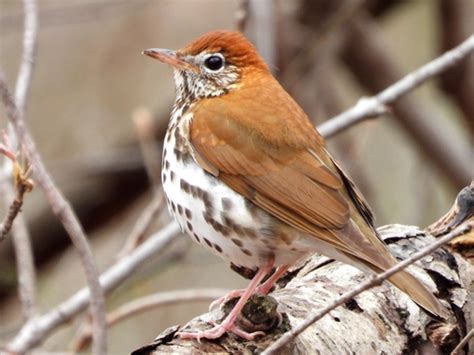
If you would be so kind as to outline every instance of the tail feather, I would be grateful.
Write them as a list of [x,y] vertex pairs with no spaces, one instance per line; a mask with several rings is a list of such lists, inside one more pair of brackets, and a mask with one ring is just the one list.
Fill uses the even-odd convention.
[[[366,224],[360,221],[361,217],[356,216],[342,234],[348,243],[350,239],[353,243],[352,255],[348,256],[358,261],[358,265],[363,264],[378,273],[385,271],[397,264],[397,261],[389,251],[387,247],[379,238],[376,233]],[[402,291],[406,293],[411,299],[428,312],[434,315],[445,319],[450,315],[446,309],[427,287],[423,283],[406,271],[403,270],[390,277],[389,281]]]
[[[341,244],[349,246],[342,252],[356,263],[353,265],[358,266],[364,265],[377,272],[382,272],[396,265],[397,261],[391,254],[387,247],[379,237],[373,223],[373,215],[367,203],[360,192],[350,178],[334,160],[334,165],[339,173],[346,188],[345,194],[348,201],[351,201],[353,206],[350,220],[343,232],[336,234]],[[450,315],[447,310],[433,294],[417,279],[406,271],[400,271],[389,278],[389,281],[409,296],[416,303],[430,313],[442,318],[446,318]]]
[[417,279],[406,271],[402,271],[389,278],[389,281],[402,291],[406,293],[411,299],[428,312],[444,319],[449,318],[449,313],[446,309],[432,293]]

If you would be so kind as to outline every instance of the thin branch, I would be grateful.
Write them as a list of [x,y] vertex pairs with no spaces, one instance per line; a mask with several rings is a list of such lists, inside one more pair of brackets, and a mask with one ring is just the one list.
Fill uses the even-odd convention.
[[472,338],[474,338],[474,329],[471,329],[461,341],[455,348],[451,353],[451,355],[460,355],[463,347],[468,344],[469,340]]
[[[441,49],[443,52],[453,47],[458,44],[468,36],[474,32],[474,23],[472,15],[474,14],[474,2],[470,0],[438,0],[438,11],[441,23],[440,24]],[[474,130],[474,101],[472,98],[474,91],[474,56],[471,56],[455,67],[443,74],[440,81],[441,87],[457,104],[464,114],[466,122],[470,125],[471,130]]]
[[51,177],[45,167],[33,140],[24,122],[22,114],[16,106],[12,96],[8,89],[4,76],[0,74],[0,93],[6,109],[7,116],[14,127],[18,138],[24,147],[33,169],[33,177],[38,184],[43,190],[50,204],[53,211],[58,217],[71,238],[79,255],[91,293],[91,310],[93,315],[94,337],[93,353],[97,354],[106,354],[106,335],[105,302],[104,295],[99,282],[97,271],[92,252],[82,227],[72,208],[60,191],[55,185]]
[[[48,335],[60,326],[71,320],[75,316],[85,309],[89,305],[90,299],[89,288],[83,288],[64,302],[48,312],[27,322],[13,340],[6,345],[6,350],[15,353],[23,353],[45,341]],[[171,222],[147,240],[130,254],[121,259],[115,264],[101,274],[100,282],[104,292],[108,293],[121,284],[128,278],[134,274],[138,268],[153,258],[171,244],[179,234],[179,227],[175,222]]]
[[273,0],[249,0],[249,11],[251,12],[254,26],[255,42],[257,49],[258,47],[259,52],[268,64],[271,70],[274,71],[276,63],[276,33],[275,18],[274,14],[275,8]]
[[319,132],[326,138],[330,137],[343,130],[357,123],[366,119],[376,117],[387,112],[387,106],[393,103],[402,96],[419,86],[426,81],[436,76],[457,64],[469,55],[474,51],[474,35],[473,35],[456,47],[404,77],[378,94],[369,98],[361,99],[355,106],[348,110],[322,124],[318,128]]
[[237,8],[235,12],[236,29],[241,32],[244,32],[248,20],[249,14],[249,0],[238,0],[237,4]]
[[[190,289],[188,290],[180,290],[165,292],[161,292],[140,298],[134,300],[125,304],[110,312],[107,317],[107,324],[110,327],[126,319],[149,310],[167,306],[191,302],[204,302],[213,301],[230,291],[223,289]],[[84,351],[89,344],[92,335],[90,327],[86,327],[79,333],[79,337],[74,341],[73,352],[79,352]]]
[[9,206],[8,211],[3,221],[0,225],[0,243],[3,241],[12,228],[15,219],[20,211],[23,204],[24,194],[27,192],[31,191],[30,184],[20,184],[15,188],[15,193],[14,195],[10,188],[4,187],[5,191],[6,189],[5,195],[8,195],[8,200],[13,200]]
[[139,141],[146,171],[154,192],[152,200],[139,217],[132,229],[123,247],[117,255],[117,260],[127,255],[141,243],[145,237],[146,232],[151,223],[155,220],[162,210],[164,197],[160,178],[161,164],[161,156],[157,150],[153,126],[153,120],[149,111],[145,109],[139,109],[134,112],[133,116],[133,120],[137,129]]
[[[6,177],[12,172],[15,178],[14,187],[10,181],[3,181],[2,187],[4,200],[7,205],[13,200],[8,212],[6,223],[3,223],[0,235],[0,242],[11,227],[17,272],[18,291],[25,320],[29,320],[36,316],[36,273],[30,235],[24,217],[19,213],[23,204],[24,194],[32,189],[32,182],[28,180],[29,167],[19,165],[15,157],[11,162],[5,161],[2,167]],[[37,51],[38,13],[36,0],[23,0],[24,24],[22,58],[16,83],[15,92],[15,102],[22,116],[24,115]],[[20,151],[18,141],[11,122],[8,126],[10,151]]]
[[15,87],[15,100],[18,110],[23,114],[25,113],[28,94],[32,77],[37,50],[38,12],[36,0],[23,0],[24,8],[24,22],[25,20],[23,39],[23,45],[22,60]]
[[119,260],[125,256],[129,254],[141,244],[145,237],[145,234],[150,225],[158,216],[161,210],[163,205],[163,201],[162,194],[160,194],[161,198],[154,196],[147,207],[143,211],[136,221],[124,245],[117,255],[117,260]]
[[135,110],[132,116],[138,135],[141,151],[144,161],[145,168],[149,179],[153,189],[156,195],[161,189],[161,180],[160,176],[161,166],[161,155],[157,148],[155,136],[154,122],[152,115],[148,109],[140,108]]
[[261,354],[264,355],[276,354],[284,347],[296,338],[300,334],[310,326],[339,306],[349,301],[362,292],[379,285],[393,275],[422,258],[430,254],[437,249],[450,241],[459,235],[466,234],[474,228],[474,222],[469,222],[462,226],[447,234],[429,246],[415,253],[410,257],[399,263],[393,267],[367,281],[362,283],[354,289],[343,294],[332,303],[328,305],[309,317],[304,321],[293,329],[286,333]]

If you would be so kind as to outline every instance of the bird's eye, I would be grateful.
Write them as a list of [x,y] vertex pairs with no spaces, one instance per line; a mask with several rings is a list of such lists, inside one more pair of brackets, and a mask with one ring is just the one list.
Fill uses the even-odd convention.
[[224,62],[223,58],[219,55],[211,55],[204,61],[204,65],[209,69],[212,71],[216,71],[222,68],[224,64]]

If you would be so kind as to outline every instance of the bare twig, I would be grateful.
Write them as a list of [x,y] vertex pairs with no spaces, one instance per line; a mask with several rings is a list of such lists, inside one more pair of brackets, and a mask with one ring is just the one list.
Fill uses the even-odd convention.
[[[5,191],[5,195],[8,195],[8,201],[13,200],[9,206],[7,214],[4,219],[4,220],[0,226],[0,242],[2,242],[10,231],[13,225],[15,219],[20,211],[23,204],[24,194],[32,190],[32,184],[29,179],[25,177],[26,178],[16,185],[15,192],[14,195],[10,188],[4,187]],[[2,149],[0,146],[0,153]]]
[[34,179],[43,190],[50,204],[53,211],[58,217],[71,238],[79,255],[91,293],[91,308],[94,319],[94,341],[93,352],[96,354],[102,354],[106,353],[106,325],[104,303],[104,295],[99,282],[96,267],[92,253],[85,234],[79,221],[70,205],[56,186],[45,167],[33,140],[23,120],[23,116],[16,106],[12,96],[9,91],[3,75],[0,75],[0,93],[6,109],[7,116],[14,127],[19,140],[24,146],[27,154],[32,166]]
[[249,14],[249,0],[239,0],[237,3],[237,8],[235,14],[236,25],[236,29],[241,32],[244,32],[247,22]]
[[[470,181],[472,173],[469,167],[467,144],[452,144],[452,138],[443,130],[437,129],[433,122],[442,122],[442,117],[438,110],[434,109],[423,101],[411,95],[406,96],[392,103],[391,107],[395,117],[395,122],[410,136],[427,158],[431,161],[456,189],[460,189]],[[391,85],[402,77],[393,54],[388,51],[385,43],[380,36],[379,26],[369,18],[362,14],[351,21],[342,54],[342,59],[361,85],[375,95]],[[461,45],[466,51],[451,59],[455,60],[470,51],[472,52],[472,37]],[[371,75],[367,75],[367,68],[371,68]]]
[[117,255],[117,260],[119,260],[125,256],[129,254],[139,245],[140,245],[145,237],[145,233],[152,222],[156,219],[160,212],[163,204],[162,198],[162,194],[160,194],[161,198],[154,196],[147,207],[143,211],[135,223],[129,235],[126,240],[125,244]]
[[[83,288],[67,300],[45,314],[35,318],[26,323],[12,341],[6,345],[6,350],[16,353],[22,353],[43,342],[48,334],[52,332],[61,325],[67,322],[87,307],[90,301],[90,296],[89,289]],[[179,232],[179,226],[173,221],[148,239],[130,254],[121,259],[102,274],[100,278],[101,285],[106,294],[111,291],[132,275],[140,266],[144,264],[163,250],[175,240]]]
[[36,0],[23,0],[25,16],[24,21],[25,21],[23,39],[23,44],[22,63],[17,78],[15,89],[15,101],[18,109],[23,115],[26,110],[26,104],[36,57],[37,45],[38,18],[37,14],[38,12]]
[[407,93],[419,86],[426,81],[452,67],[471,54],[474,50],[474,35],[472,35],[458,46],[440,56],[411,73],[373,97],[362,99],[352,108],[322,124],[318,128],[319,132],[326,138],[331,136],[363,120],[380,115],[387,112],[387,105],[391,104]]
[[260,53],[272,71],[274,71],[276,62],[276,34],[274,10],[274,0],[250,0],[249,5],[249,10],[252,15],[255,31],[255,43]]
[[[165,306],[173,305],[191,302],[204,302],[213,301],[229,291],[224,289],[191,289],[189,290],[179,290],[166,292],[162,292],[136,299],[121,306],[108,314],[107,321],[109,327],[114,325],[123,320],[149,310]],[[89,344],[92,335],[90,326],[82,329],[72,347],[74,352],[84,351]]]
[[469,342],[470,339],[474,337],[474,329],[471,329],[461,341],[455,348],[451,353],[451,355],[457,355],[461,354],[461,351],[465,345]]
[[151,112],[144,108],[139,108],[133,112],[132,116],[138,135],[141,151],[144,161],[147,174],[153,189],[156,195],[161,189],[161,181],[160,177],[161,165],[161,155],[157,147],[155,136],[154,122]]
[[[441,50],[445,51],[457,45],[468,36],[474,32],[474,23],[473,19],[474,9],[474,3],[470,0],[438,0],[439,14],[441,21]],[[474,130],[474,101],[472,98],[474,91],[474,56],[471,56],[455,67],[441,75],[441,86],[444,91],[452,97],[464,114],[466,120],[472,130]]]
[[354,289],[343,294],[332,303],[328,305],[309,317],[303,322],[285,334],[263,352],[264,355],[276,354],[284,347],[310,326],[339,306],[349,301],[362,292],[379,285],[393,275],[444,245],[456,237],[471,231],[474,227],[474,222],[469,222],[459,227],[438,240],[429,246],[415,253],[410,257],[399,263],[393,267],[367,281],[362,283]]
[[152,222],[159,214],[163,206],[164,197],[161,185],[160,173],[161,169],[160,167],[161,157],[157,149],[156,144],[153,127],[153,120],[151,115],[148,110],[142,109],[134,111],[133,120],[137,129],[142,155],[145,163],[145,167],[151,184],[154,191],[152,200],[137,220],[123,247],[117,255],[117,260],[128,254],[138,246],[142,242],[145,237],[145,233]]
[[[36,275],[31,240],[24,217],[19,212],[22,206],[24,193],[32,189],[32,183],[28,178],[28,166],[23,167],[16,161],[16,154],[13,160],[10,156],[11,164],[6,160],[1,167],[7,177],[11,172],[15,178],[14,187],[10,181],[3,181],[2,186],[4,200],[7,205],[13,200],[10,206],[6,221],[3,225],[0,240],[5,236],[5,232],[12,228],[12,239],[16,261],[19,297],[21,302],[23,315],[26,320],[33,318],[36,314]],[[24,26],[22,58],[15,88],[15,101],[20,112],[24,115],[36,56],[37,46],[38,12],[36,0],[23,0],[24,18]],[[20,150],[12,124],[8,123],[9,136],[8,143],[12,152]]]

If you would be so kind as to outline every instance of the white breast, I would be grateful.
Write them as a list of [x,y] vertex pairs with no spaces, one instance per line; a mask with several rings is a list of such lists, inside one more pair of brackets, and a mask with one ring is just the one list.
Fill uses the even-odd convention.
[[[276,220],[258,207],[251,205],[249,210],[249,202],[215,177],[207,173],[197,164],[192,156],[192,149],[189,143],[189,125],[192,119],[192,114],[181,115],[181,110],[174,110],[165,139],[163,155],[162,174],[163,186],[169,210],[181,227],[182,231],[190,235],[192,239],[211,250],[216,254],[240,266],[254,268],[262,264],[270,257],[274,257],[276,265],[292,263],[309,250],[303,250],[295,244],[290,249],[287,245],[281,250],[272,243],[273,229]],[[177,134],[177,129],[180,134],[187,138],[182,140]]]

